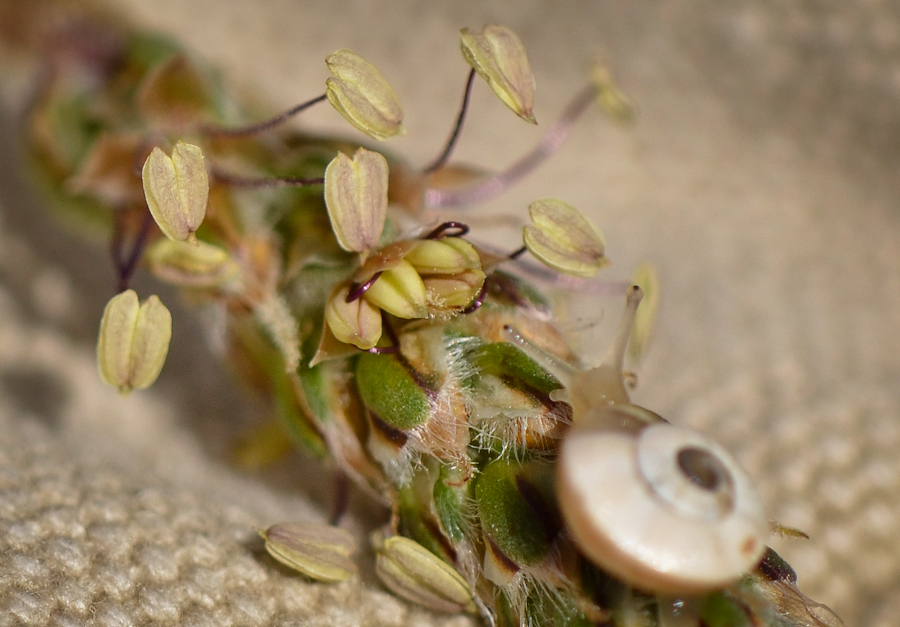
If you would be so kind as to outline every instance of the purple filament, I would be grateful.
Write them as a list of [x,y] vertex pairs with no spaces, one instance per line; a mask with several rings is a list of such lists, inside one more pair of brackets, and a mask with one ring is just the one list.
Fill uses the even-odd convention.
[[475,298],[462,312],[464,314],[471,314],[480,308],[484,303],[488,288],[488,279],[486,279],[483,284],[478,294]]
[[377,346],[366,350],[366,352],[373,354],[395,354],[399,353],[399,346],[393,346],[379,347]]
[[351,285],[351,288],[344,302],[350,303],[355,301],[362,297],[372,286],[382,274],[384,271],[378,271],[369,279],[365,282],[359,285]]
[[[441,224],[421,239],[428,240],[438,239],[442,237],[461,237],[468,233],[470,229],[468,225],[464,223],[453,221],[449,221]],[[447,231],[453,231],[448,234]]]

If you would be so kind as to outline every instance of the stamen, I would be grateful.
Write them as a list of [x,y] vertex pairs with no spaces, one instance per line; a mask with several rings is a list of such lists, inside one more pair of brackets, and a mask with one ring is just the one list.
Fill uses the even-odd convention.
[[354,284],[349,291],[345,302],[350,303],[362,297],[372,286],[382,274],[382,271],[378,271],[365,282],[359,285]]
[[285,122],[292,117],[325,100],[327,95],[323,94],[312,99],[295,106],[263,122],[241,126],[231,127],[208,124],[200,126],[200,131],[206,135],[222,137],[243,137],[250,136],[261,133],[277,126]]
[[377,346],[367,350],[366,352],[374,354],[395,354],[399,353],[399,347],[395,346],[377,347]]
[[116,217],[112,241],[110,247],[114,265],[118,274],[117,285],[117,293],[127,290],[147,243],[153,220],[149,210],[143,213],[141,224],[132,244],[132,248],[127,258],[123,258],[124,238],[124,222],[125,212],[120,212]]
[[594,100],[596,92],[594,85],[589,85],[580,92],[576,96],[564,110],[559,119],[553,124],[534,149],[506,170],[482,180],[469,187],[459,190],[428,189],[425,193],[425,205],[429,207],[457,207],[486,202],[498,196],[527,175],[557,151],[568,136],[574,124]]
[[[468,233],[470,229],[468,225],[464,223],[453,221],[449,221],[441,224],[421,239],[428,240],[438,239],[442,237],[461,237]],[[453,231],[448,234],[447,231]]]
[[488,279],[485,280],[478,294],[475,298],[462,312],[464,314],[471,314],[480,308],[485,302],[488,286]]
[[473,68],[469,73],[461,106],[456,123],[450,137],[447,142],[443,151],[432,163],[423,169],[423,174],[429,174],[439,169],[445,165],[451,154],[462,128],[469,104],[470,96],[476,72]]
[[522,246],[522,247],[518,249],[507,255],[507,259],[514,260],[523,255],[527,250],[526,246]]

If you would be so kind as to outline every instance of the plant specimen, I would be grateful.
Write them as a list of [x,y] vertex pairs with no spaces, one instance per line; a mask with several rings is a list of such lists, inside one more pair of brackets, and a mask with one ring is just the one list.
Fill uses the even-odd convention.
[[[568,344],[550,300],[538,286],[561,274],[587,282],[607,263],[601,232],[565,201],[547,197],[529,205],[522,247],[508,252],[480,244],[453,209],[495,198],[557,150],[574,123],[596,100],[615,120],[630,120],[632,108],[604,69],[599,67],[533,151],[498,174],[478,172],[449,164],[466,113],[470,91],[478,77],[524,122],[534,123],[534,84],[523,43],[502,25],[461,31],[460,46],[470,69],[459,117],[446,147],[431,164],[418,169],[379,147],[285,130],[284,122],[326,101],[354,127],[379,142],[404,132],[402,104],[381,72],[357,53],[342,48],[326,58],[325,92],[267,121],[252,120],[205,65],[166,38],[106,25],[98,37],[84,25],[65,34],[70,54],[42,82],[30,109],[26,134],[30,159],[57,206],[101,227],[109,239],[119,284],[101,322],[98,357],[102,378],[124,393],[150,385],[164,365],[172,320],[157,296],[141,301],[128,286],[140,266],[224,314],[228,354],[247,378],[265,385],[293,438],[314,455],[330,456],[358,488],[385,504],[391,520],[372,535],[379,578],[392,593],[437,611],[474,613],[495,625],[836,625],[839,619],[798,592],[794,571],[765,544],[770,528],[752,482],[727,451],[703,434],[675,425],[629,400],[624,362],[629,344],[645,344],[653,307],[641,306],[645,288],[656,301],[651,272],[622,292],[626,305],[615,341],[602,365],[588,369]],[[273,557],[318,581],[340,581],[354,576],[354,538],[339,528],[294,522],[275,525],[260,533]],[[422,224],[424,208],[444,209],[448,218],[440,224]]]

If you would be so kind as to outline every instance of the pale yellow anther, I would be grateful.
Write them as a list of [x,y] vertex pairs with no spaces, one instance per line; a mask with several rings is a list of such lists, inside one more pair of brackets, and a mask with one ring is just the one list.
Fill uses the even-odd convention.
[[159,147],[154,148],[144,164],[142,171],[143,186],[147,203],[154,219],[163,233],[171,239],[179,241],[196,241],[194,233],[202,223],[206,213],[209,191],[209,182],[201,149],[194,145],[178,142],[169,158]]
[[107,304],[101,321],[97,349],[98,366],[102,378],[105,382],[118,388],[123,395],[127,395],[131,390],[147,388],[156,380],[165,362],[171,337],[172,320],[168,310],[154,294],[141,305],[134,290],[127,290],[112,298]]
[[533,203],[529,207],[529,213],[534,224],[523,227],[524,243],[530,252],[548,266],[562,273],[587,278],[594,276],[599,269],[609,263],[605,257],[605,243],[602,233],[593,225],[574,207],[558,199],[544,199]]
[[385,223],[388,199],[388,165],[386,159],[379,153],[359,148],[352,159],[343,153],[339,153],[328,165],[325,172],[324,195],[328,214],[334,234],[341,248],[349,252],[364,252],[376,247]]
[[381,312],[378,307],[371,304],[363,298],[356,299],[351,302],[347,302],[349,287],[345,285],[335,289],[329,297],[326,305],[325,319],[331,332],[337,340],[355,346],[360,349],[367,350],[375,347],[382,335],[382,323]]
[[331,582],[346,581],[356,574],[357,569],[350,556],[356,552],[356,543],[354,537],[346,530],[331,526],[307,523],[281,523],[259,531],[268,553],[281,563],[318,581]]
[[591,65],[590,74],[591,82],[595,89],[597,101],[603,111],[609,115],[614,121],[623,124],[633,123],[636,116],[635,106],[628,96],[619,88],[607,66],[598,59]]
[[394,593],[401,597],[434,610],[452,613],[464,611],[475,612],[476,608],[472,589],[468,582],[451,566],[413,540],[402,536],[393,536],[385,539],[379,531],[373,534],[372,542],[377,554],[376,572],[384,585]]
[[484,78],[497,96],[513,111],[520,117],[533,124],[537,124],[533,112],[535,82],[523,44],[517,35],[507,27],[496,25],[488,25],[479,33],[474,33],[468,29],[461,29],[461,47],[464,58],[477,73]]
[[333,76],[326,80],[326,96],[334,108],[349,122],[360,131],[378,140],[382,140],[406,132],[402,125],[403,113],[400,101],[396,93],[380,71],[373,65],[352,51],[345,49],[341,49],[326,58],[326,63]]

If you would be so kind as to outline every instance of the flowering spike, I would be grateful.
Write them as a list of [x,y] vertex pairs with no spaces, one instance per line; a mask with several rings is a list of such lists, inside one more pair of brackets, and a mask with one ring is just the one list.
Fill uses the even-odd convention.
[[529,213],[534,224],[523,227],[525,245],[532,254],[550,267],[560,272],[575,276],[589,278],[608,262],[605,257],[605,243],[601,232],[594,226],[574,207],[558,199],[545,199],[532,203],[529,207]]
[[160,148],[155,147],[144,163],[142,174],[145,196],[152,215],[162,232],[171,239],[179,241],[196,241],[195,232],[199,227],[205,216],[209,193],[209,183],[201,148],[178,141],[170,158]]
[[375,247],[381,235],[386,218],[388,185],[388,165],[386,159],[379,153],[359,148],[352,159],[340,152],[329,164],[325,172],[325,201],[334,234],[341,248],[349,252],[365,252]]
[[403,113],[400,100],[381,72],[373,65],[352,51],[345,49],[341,49],[326,58],[326,64],[334,76],[326,79],[326,94],[329,101],[338,112],[357,129],[375,139],[382,140],[406,132],[402,125]]
[[[312,99],[264,123],[234,127],[247,107],[231,99],[206,66],[189,64],[171,43],[119,29],[93,47],[94,27],[87,23],[60,41],[82,62],[55,64],[37,85],[25,126],[31,162],[61,205],[74,192],[87,197],[62,207],[105,220],[118,282],[125,283],[142,262],[167,283],[182,286],[217,317],[204,323],[251,386],[266,391],[290,435],[315,456],[329,455],[338,473],[390,507],[390,519],[376,544],[377,574],[395,594],[437,609],[481,612],[486,626],[516,626],[757,625],[761,627],[842,624],[834,615],[796,590],[796,574],[764,544],[770,530],[741,469],[715,444],[629,401],[623,362],[627,350],[646,341],[655,280],[645,272],[636,285],[628,290],[626,312],[606,361],[586,371],[574,365],[592,356],[566,341],[572,324],[535,285],[500,268],[519,255],[490,252],[464,243],[467,227],[449,214],[435,227],[421,208],[471,206],[503,193],[555,153],[597,95],[613,110],[622,100],[603,73],[576,95],[531,151],[495,174],[445,165],[467,106],[442,154],[425,169],[391,158],[390,200],[407,210],[385,219],[382,157],[362,151],[356,163],[346,141],[274,126],[329,95]],[[216,184],[209,190],[210,214],[193,244],[157,236],[132,167],[145,139],[182,131],[201,137]],[[170,316],[155,297],[142,305],[132,291],[112,300],[99,330],[98,361],[102,377],[123,391],[149,384],[162,364],[170,334]],[[604,262],[603,238],[573,209],[558,200],[535,204],[525,238],[533,252],[561,271],[587,273]],[[262,532],[274,558],[320,580],[342,581],[353,573],[352,540],[334,528],[286,524]],[[187,240],[199,223],[180,192],[197,190],[177,179],[187,146],[149,158],[144,182],[163,229]],[[502,70],[504,60],[527,69],[518,41],[497,26],[478,35],[463,34],[464,50],[476,62],[487,55],[481,71],[513,106],[524,90]],[[330,95],[337,106],[369,132],[383,128],[365,117],[372,77],[356,76],[353,53],[337,53]],[[342,149],[331,171],[327,221],[322,190],[242,192],[231,188],[323,185],[324,165]],[[498,31],[516,44],[509,59],[489,48]],[[345,490],[339,487],[333,519],[341,515]],[[191,171],[201,176],[203,161],[197,158]],[[530,94],[530,73],[518,72]]]
[[141,305],[134,290],[127,290],[111,298],[106,306],[101,322],[97,348],[98,364],[101,376],[105,382],[118,388],[123,395],[127,395],[133,389],[147,388],[156,380],[165,362],[171,337],[171,316],[168,310],[154,294]]
[[474,33],[467,29],[461,29],[461,47],[464,58],[487,82],[496,95],[521,118],[535,125],[536,120],[532,112],[533,107],[535,83],[523,44],[516,34],[507,27],[496,25],[487,25],[481,33]]

